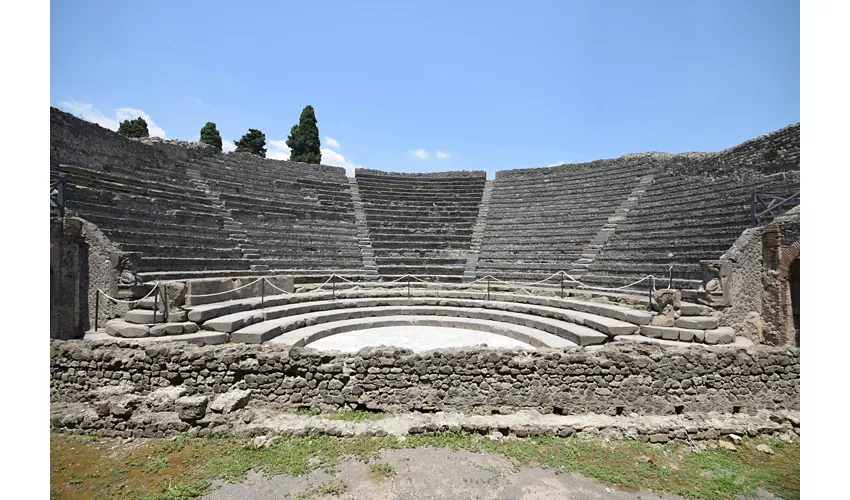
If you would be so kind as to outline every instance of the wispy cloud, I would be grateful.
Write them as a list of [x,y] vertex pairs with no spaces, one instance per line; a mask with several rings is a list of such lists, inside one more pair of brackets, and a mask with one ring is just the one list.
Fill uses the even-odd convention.
[[325,142],[327,146],[334,148],[339,148],[340,146],[339,142],[332,138],[328,136],[325,137]]
[[269,158],[279,160],[288,160],[291,154],[291,150],[286,144],[286,140],[271,140],[268,141],[266,157]]
[[450,153],[442,151],[438,149],[436,152],[436,157],[437,155],[438,159],[443,159],[450,158],[452,155]]
[[231,141],[224,139],[222,141],[222,151],[226,153],[229,152],[235,151],[236,147],[235,143]]
[[204,103],[201,99],[197,98],[195,98],[195,102],[200,105],[203,105]]
[[411,150],[411,155],[415,157],[420,159],[425,160],[429,157],[429,155],[424,149],[420,148],[412,151]]
[[344,167],[346,171],[346,175],[353,178],[355,168],[362,168],[362,165],[358,165],[347,159],[341,154],[328,148],[321,148],[322,157],[321,164]]
[[82,103],[74,100],[59,102],[59,107],[80,117],[85,120],[98,124],[113,131],[117,131],[121,121],[126,120],[131,120],[141,116],[147,122],[149,133],[152,136],[167,138],[166,132],[156,124],[150,116],[142,110],[134,108],[119,108],[115,110],[114,118],[107,116],[90,103]]

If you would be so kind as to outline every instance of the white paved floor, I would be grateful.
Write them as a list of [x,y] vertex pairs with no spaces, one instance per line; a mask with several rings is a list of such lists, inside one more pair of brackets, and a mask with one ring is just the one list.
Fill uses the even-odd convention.
[[520,348],[535,350],[533,346],[505,336],[485,332],[455,328],[420,326],[399,326],[367,329],[329,336],[309,344],[309,347],[321,350],[336,350],[346,352],[356,352],[363,347],[372,346],[394,346],[408,348],[416,352],[440,348],[470,346],[485,344],[491,347]]

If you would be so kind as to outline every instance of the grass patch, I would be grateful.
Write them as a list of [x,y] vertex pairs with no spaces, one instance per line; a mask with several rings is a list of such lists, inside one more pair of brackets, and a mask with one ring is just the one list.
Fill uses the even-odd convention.
[[317,487],[295,495],[295,500],[308,500],[315,497],[332,495],[337,496],[343,494],[347,489],[347,485],[341,478],[334,478],[325,482]]
[[379,420],[385,418],[386,414],[383,412],[375,412],[363,410],[351,410],[347,411],[342,411],[323,415],[322,418],[333,420],[348,421],[357,422],[367,420]]
[[379,478],[389,478],[396,475],[394,468],[390,465],[385,463],[379,463],[370,465],[370,472],[375,476]]
[[[179,500],[195,498],[207,493],[216,479],[232,482],[244,481],[250,469],[268,475],[284,474],[301,475],[320,468],[331,469],[341,460],[352,456],[367,463],[377,457],[382,449],[429,447],[500,454],[513,460],[517,467],[537,465],[560,471],[579,472],[620,488],[647,489],[681,495],[690,498],[723,499],[752,494],[758,489],[764,489],[786,499],[799,498],[799,441],[791,444],[769,439],[744,439],[738,446],[738,451],[714,450],[698,452],[682,444],[651,445],[632,441],[606,442],[573,438],[539,437],[493,441],[481,436],[449,432],[430,436],[414,435],[401,442],[391,437],[359,438],[311,437],[279,438],[271,446],[257,449],[248,439],[222,438],[192,438],[137,440],[125,445],[122,440],[51,434],[51,498],[95,499],[108,498],[142,498],[154,500]],[[341,480],[304,492],[308,495],[333,495],[346,485]],[[390,477],[397,472],[388,464],[378,463],[370,466],[371,473],[380,478]],[[773,456],[755,450],[759,443],[766,443],[776,452]]]

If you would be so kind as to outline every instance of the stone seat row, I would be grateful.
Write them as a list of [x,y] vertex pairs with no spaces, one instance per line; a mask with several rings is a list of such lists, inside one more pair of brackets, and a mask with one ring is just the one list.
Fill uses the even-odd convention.
[[[137,175],[133,175],[116,172],[109,172],[94,170],[83,167],[73,165],[57,164],[50,169],[68,174],[69,178],[81,182],[103,183],[108,185],[127,186],[133,186],[142,189],[148,189],[156,191],[171,192],[179,194],[186,191],[186,181],[189,179],[184,176],[179,176],[171,178],[164,176],[154,179],[139,178]],[[161,179],[168,179],[167,183]]]
[[631,177],[639,177],[652,168],[647,166],[620,165],[603,168],[583,168],[575,166],[560,169],[554,168],[548,168],[544,170],[522,172],[522,175],[513,175],[518,171],[504,171],[499,174],[499,179],[514,184],[542,182],[549,183],[571,182],[578,183],[590,183],[608,178]]
[[143,221],[158,220],[164,222],[175,222],[200,227],[206,227],[216,229],[221,227],[223,223],[221,216],[209,213],[202,213],[180,210],[166,212],[118,207],[112,204],[107,205],[84,202],[72,198],[66,201],[66,208],[71,211],[86,214],[99,216],[107,219]]
[[101,185],[93,186],[78,183],[73,179],[69,179],[68,185],[67,198],[103,204],[118,204],[155,211],[163,211],[176,209],[210,213],[212,205],[205,198],[185,193],[179,195],[160,191],[154,192],[147,190],[117,189]]
[[184,197],[180,198],[155,196],[123,193],[79,185],[72,182],[67,185],[66,200],[86,202],[102,205],[109,205],[153,212],[166,212],[175,210],[202,214],[205,213],[209,214],[215,212],[215,207],[205,199]]
[[62,165],[56,170],[67,174],[68,184],[96,189],[108,192],[181,200],[203,197],[203,192],[192,188],[180,187],[178,183],[188,183],[185,179],[175,181],[175,185],[151,182],[132,178],[117,180],[107,178],[103,173]]
[[[323,283],[334,273],[347,279],[354,281],[360,280],[365,276],[364,272],[362,268],[305,269],[286,269],[250,270],[251,275],[277,275],[286,273],[292,275],[295,285]],[[154,271],[137,273],[145,282],[152,281],[181,280],[187,279],[216,278],[242,276],[246,274],[247,267],[227,270],[183,271]]]
[[613,179],[609,182],[601,182],[597,184],[589,185],[573,184],[568,182],[560,183],[550,183],[530,184],[523,186],[518,186],[506,184],[496,184],[494,191],[499,201],[509,201],[518,200],[531,202],[544,199],[581,199],[611,196],[620,193],[627,193],[638,183],[637,179],[630,178],[619,181]]

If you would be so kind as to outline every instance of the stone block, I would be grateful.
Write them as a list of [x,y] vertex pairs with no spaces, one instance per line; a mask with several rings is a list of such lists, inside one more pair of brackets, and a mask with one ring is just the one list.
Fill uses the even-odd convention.
[[146,406],[152,411],[156,412],[173,411],[175,407],[175,401],[185,395],[187,391],[186,387],[182,386],[171,386],[167,387],[162,387],[151,392],[145,399]]
[[705,342],[708,344],[727,344],[732,343],[735,338],[735,332],[733,328],[729,327],[721,327],[713,330],[706,330],[705,335]]
[[227,414],[238,409],[245,407],[249,401],[251,396],[251,390],[241,390],[235,389],[219,395],[213,400],[209,407],[210,411]]
[[179,398],[175,401],[175,405],[178,416],[182,421],[193,422],[202,419],[206,413],[207,406],[208,406],[208,396],[196,395],[198,396],[184,396]]
[[685,316],[678,318],[675,322],[675,326],[682,328],[709,330],[717,328],[718,318],[711,316]]
[[112,336],[126,338],[136,338],[147,337],[149,334],[149,327],[145,325],[129,323],[121,319],[117,319],[108,321],[106,327],[106,332]]
[[136,309],[129,311],[125,314],[124,319],[127,323],[144,324],[160,323],[164,322],[165,318],[162,312],[158,311],[139,309]]

